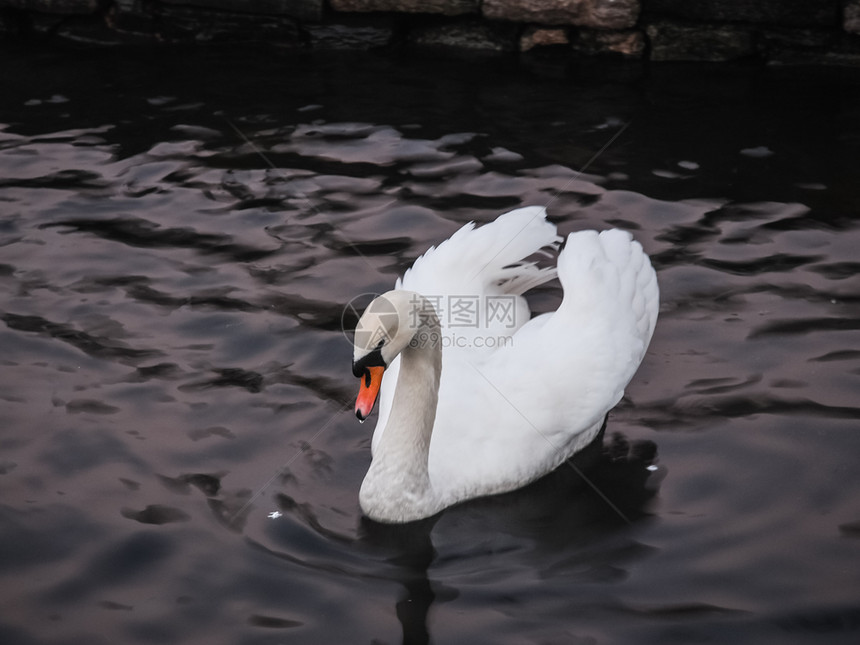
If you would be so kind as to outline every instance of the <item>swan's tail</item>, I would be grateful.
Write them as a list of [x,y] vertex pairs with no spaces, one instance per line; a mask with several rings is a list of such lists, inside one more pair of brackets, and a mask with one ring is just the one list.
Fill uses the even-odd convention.
[[659,310],[659,290],[655,272],[647,255],[629,233],[619,230],[609,230],[604,232],[586,231],[570,234],[558,260],[559,278],[564,288],[564,299],[560,309],[565,309],[568,315],[602,315],[620,330],[625,329],[642,341],[643,356],[653,333]]
[[545,247],[557,246],[560,241],[554,225],[546,220],[546,210],[542,207],[533,206],[514,210],[498,217],[494,222],[475,228],[474,223],[466,224],[450,238],[438,246],[430,249],[414,263],[397,286],[426,294],[468,294],[499,293],[520,295],[530,289],[556,277],[556,268],[539,268],[532,262],[523,261]]

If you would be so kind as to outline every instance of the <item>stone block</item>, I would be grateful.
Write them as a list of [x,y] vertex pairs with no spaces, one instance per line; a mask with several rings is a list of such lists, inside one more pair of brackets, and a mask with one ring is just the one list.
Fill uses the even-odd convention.
[[849,47],[844,47],[840,40],[839,35],[827,30],[821,30],[817,33],[812,33],[807,30],[799,30],[797,34],[766,30],[759,34],[758,46],[762,58],[768,62],[792,65],[857,65],[860,58],[860,49],[852,55]]
[[4,8],[8,8],[45,14],[71,15],[92,14],[98,9],[100,4],[98,0],[0,0],[0,9]]
[[394,34],[394,21],[385,17],[374,19],[355,16],[354,18],[322,24],[307,25],[305,29],[309,36],[311,47],[316,50],[345,50],[364,51],[384,47],[392,41]]
[[624,29],[634,26],[637,22],[640,10],[639,0],[483,0],[482,13],[490,19],[551,25],[567,25],[607,29]]
[[234,13],[285,16],[305,20],[321,20],[323,10],[323,0],[255,0],[251,3],[247,0],[159,0],[162,4],[190,7],[198,7],[211,10]]
[[473,13],[477,13],[479,5],[479,0],[329,0],[330,7],[336,11],[349,12],[390,12],[442,14],[452,16]]
[[588,55],[598,55],[611,54],[634,58],[643,57],[646,42],[644,34],[638,30],[606,31],[602,30],[582,29],[577,32],[572,44],[575,51]]
[[453,23],[437,25],[415,29],[409,36],[410,42],[421,47],[440,48],[465,51],[501,53],[515,51],[517,43],[516,28],[512,26],[475,21]]
[[741,25],[699,25],[675,23],[665,21],[648,24],[646,31],[651,44],[651,61],[701,61],[722,62],[746,57],[756,53],[752,28]]
[[758,37],[760,49],[766,54],[774,51],[787,50],[823,50],[833,45],[837,34],[831,30],[819,29],[808,29],[779,27],[769,28],[765,27],[760,30]]
[[551,28],[531,26],[526,29],[520,38],[520,51],[526,52],[537,47],[568,45],[569,41],[567,30],[562,28]]
[[700,22],[747,22],[751,23],[803,27],[826,26],[836,26],[841,0],[642,0],[643,10],[650,17],[678,18]]
[[186,6],[163,4],[159,12],[159,37],[169,41],[220,42],[266,42],[295,47],[302,44],[302,37],[293,18],[283,15],[250,14],[210,10],[206,11]]

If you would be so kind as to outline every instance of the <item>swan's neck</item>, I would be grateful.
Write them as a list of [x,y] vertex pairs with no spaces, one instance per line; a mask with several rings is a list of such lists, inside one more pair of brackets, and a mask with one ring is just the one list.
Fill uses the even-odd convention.
[[360,493],[361,506],[368,516],[381,521],[401,522],[422,518],[441,510],[442,506],[431,485],[428,468],[430,442],[436,415],[442,358],[440,325],[434,314],[428,327],[424,322],[412,341],[401,353],[400,369],[390,414]]

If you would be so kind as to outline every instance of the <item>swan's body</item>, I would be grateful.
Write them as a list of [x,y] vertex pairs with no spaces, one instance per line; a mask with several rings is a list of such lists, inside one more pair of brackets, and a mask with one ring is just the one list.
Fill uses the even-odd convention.
[[[560,241],[543,208],[532,207],[515,210],[476,230],[470,223],[416,261],[391,291],[376,299],[362,316],[356,331],[354,372],[364,380],[355,411],[360,419],[370,414],[382,378],[378,421],[372,441],[373,460],[360,491],[360,505],[367,516],[383,522],[405,522],[429,516],[459,501],[516,489],[553,470],[596,437],[607,412],[618,403],[645,354],[658,314],[658,289],[654,270],[639,244],[623,231],[585,231],[570,235],[554,269],[540,269],[523,259]],[[522,292],[557,276],[565,291],[559,310],[532,318]],[[478,317],[472,319],[453,311],[458,304],[476,303]]]

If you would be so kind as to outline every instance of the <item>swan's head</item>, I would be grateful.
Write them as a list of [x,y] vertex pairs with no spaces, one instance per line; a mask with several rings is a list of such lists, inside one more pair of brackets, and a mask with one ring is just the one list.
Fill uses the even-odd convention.
[[355,330],[353,372],[355,376],[361,379],[361,385],[355,408],[356,416],[362,421],[369,416],[377,399],[384,371],[403,349],[407,347],[414,337],[416,329],[416,312],[420,311],[425,302],[424,298],[415,292],[400,290],[392,290],[374,299],[364,312],[358,322]]

